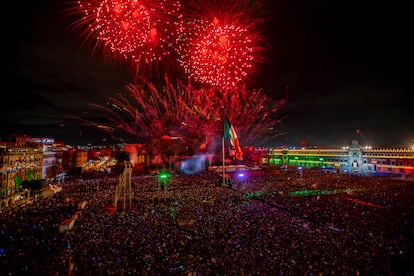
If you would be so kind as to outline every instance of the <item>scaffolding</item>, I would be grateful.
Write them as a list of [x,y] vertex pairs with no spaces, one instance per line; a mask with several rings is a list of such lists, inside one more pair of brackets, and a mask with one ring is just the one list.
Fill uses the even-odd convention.
[[113,205],[116,211],[117,209],[119,200],[122,200],[123,206],[123,211],[124,213],[126,209],[126,205],[127,199],[129,203],[127,207],[131,208],[132,200],[131,178],[132,172],[132,168],[130,163],[126,162],[125,161],[125,165],[123,173],[121,174],[119,179],[119,183],[116,187],[115,192],[115,196]]

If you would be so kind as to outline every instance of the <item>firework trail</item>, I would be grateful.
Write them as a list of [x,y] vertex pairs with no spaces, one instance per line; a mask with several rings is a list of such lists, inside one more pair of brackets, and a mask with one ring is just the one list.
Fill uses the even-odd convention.
[[224,114],[228,117],[239,133],[242,146],[252,145],[256,143],[264,143],[281,134],[277,129],[282,119],[277,117],[277,112],[283,101],[276,102],[272,101],[260,90],[248,90],[245,85],[238,86],[229,91],[223,93],[211,88],[196,89],[190,84],[184,84],[178,80],[175,85],[166,78],[164,87],[158,87],[141,77],[138,83],[126,85],[127,93],[119,93],[114,97],[109,98],[107,105],[91,104],[94,108],[102,110],[110,116],[106,123],[100,123],[84,120],[84,124],[106,130],[115,139],[129,137],[130,142],[147,142],[152,138],[158,138],[165,135],[182,137],[184,141],[201,144],[202,142],[215,140],[223,135],[223,122],[222,118]]
[[196,5],[190,6],[185,14],[185,35],[177,49],[180,63],[189,77],[203,84],[222,89],[222,90],[229,89],[247,80],[251,79],[255,71],[256,64],[263,61],[263,53],[266,49],[263,36],[258,32],[258,27],[260,20],[252,18],[248,13],[246,7],[242,8],[237,1],[199,1]]
[[106,56],[110,56],[116,59],[124,59],[132,62],[133,66],[139,71],[141,65],[145,70],[153,65],[158,63],[171,55],[176,43],[180,40],[183,30],[183,26],[180,2],[175,0],[80,0],[75,7],[67,8],[67,12],[72,15],[82,16],[72,24],[73,29],[82,29],[81,36],[87,41],[91,40],[95,42],[95,48],[101,48]]
[[192,93],[191,85],[185,86],[179,83],[176,88],[165,77],[165,85],[159,89],[155,84],[148,82],[145,78],[140,77],[137,82],[126,86],[127,93],[119,93],[114,97],[109,97],[107,105],[101,105],[91,104],[92,107],[102,110],[109,115],[108,122],[103,124],[90,121],[87,123],[108,131],[115,139],[121,137],[128,136],[135,140],[139,140],[147,142],[151,137],[159,137],[163,135],[180,136],[187,136],[187,132],[198,132],[198,135],[202,134],[192,128],[205,129],[199,124],[207,122],[205,118],[214,118],[216,115],[208,113],[215,110],[210,108],[204,104],[202,109],[197,107],[203,99],[200,95]]

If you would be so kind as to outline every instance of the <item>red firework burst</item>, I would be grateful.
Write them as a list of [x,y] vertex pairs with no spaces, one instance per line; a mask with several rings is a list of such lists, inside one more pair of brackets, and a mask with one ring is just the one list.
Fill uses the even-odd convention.
[[142,62],[149,64],[163,59],[165,56],[170,55],[172,50],[175,46],[176,39],[180,39],[180,33],[183,31],[182,24],[181,6],[179,1],[173,0],[80,0],[73,13],[82,13],[84,16],[73,25],[86,29],[86,40],[91,38],[96,39],[96,46],[103,46],[104,53],[110,53],[113,57],[117,58],[121,57],[130,60],[139,64]]
[[184,68],[186,73],[198,82],[223,89],[227,89],[235,86],[251,78],[255,70],[256,63],[261,62],[263,57],[264,47],[264,40],[258,31],[258,19],[253,19],[247,14],[246,9],[240,9],[238,5],[233,1],[227,1],[230,3],[206,2],[194,8],[188,14],[193,15],[186,19],[186,35],[178,49],[180,63]]

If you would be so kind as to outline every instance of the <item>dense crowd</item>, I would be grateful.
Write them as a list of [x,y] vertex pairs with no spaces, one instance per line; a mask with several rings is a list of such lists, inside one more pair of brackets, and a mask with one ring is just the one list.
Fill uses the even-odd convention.
[[[127,200],[126,209],[113,213],[106,207],[113,202],[118,178],[102,175],[87,179],[74,179],[64,182],[62,191],[51,197],[39,199],[11,213],[2,214],[0,224],[0,275],[36,274],[49,275],[114,275],[335,275],[414,275],[414,204],[414,182],[381,177],[358,176],[323,172],[318,170],[290,171],[268,171],[247,172],[247,178],[242,181],[235,175],[229,185],[222,185],[220,176],[212,171],[194,175],[173,175],[166,186],[165,190],[161,190],[157,178],[148,176],[134,176],[132,182],[132,204]],[[89,203],[81,210],[72,230],[59,233],[59,224],[64,220],[72,217],[79,208],[78,203],[85,200]],[[117,207],[124,206],[122,197]]]

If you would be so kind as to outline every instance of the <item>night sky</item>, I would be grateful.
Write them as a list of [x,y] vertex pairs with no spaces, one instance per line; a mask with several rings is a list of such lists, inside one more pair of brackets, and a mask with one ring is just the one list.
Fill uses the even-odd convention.
[[[286,97],[286,103],[279,111],[280,116],[285,118],[280,128],[285,134],[275,139],[273,146],[289,145],[294,146],[305,140],[310,146],[341,146],[350,144],[351,139],[358,139],[361,144],[377,146],[410,146],[414,137],[414,102],[411,95],[413,86],[411,81],[412,65],[412,22],[408,4],[379,1],[331,1],[327,0],[305,1],[294,0],[286,1],[262,1],[266,22],[263,31],[270,43],[265,63],[258,67],[253,86],[264,89],[265,93],[277,99]],[[104,104],[108,97],[124,90],[124,86],[132,80],[132,73],[124,64],[106,59],[97,54],[93,54],[91,47],[82,44],[79,35],[67,29],[70,22],[63,9],[61,1],[44,0],[25,3],[11,1],[2,13],[11,15],[3,19],[3,68],[4,74],[1,110],[1,137],[16,132],[38,137],[51,137],[69,144],[80,143],[97,143],[107,136],[95,130],[82,127],[78,121],[71,118],[89,110],[88,102]]]

